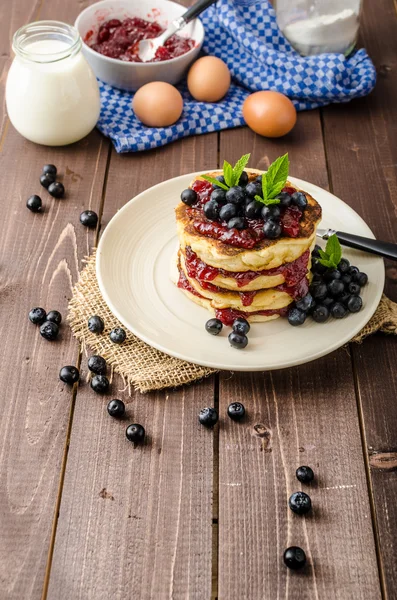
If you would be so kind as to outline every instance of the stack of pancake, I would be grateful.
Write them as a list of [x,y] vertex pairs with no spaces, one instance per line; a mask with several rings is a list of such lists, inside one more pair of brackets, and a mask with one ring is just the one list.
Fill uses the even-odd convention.
[[[304,191],[309,204],[299,220],[299,232],[296,237],[288,237],[284,235],[276,240],[262,239],[252,247],[239,247],[235,240],[232,244],[220,240],[218,235],[212,235],[211,230],[213,223],[205,218],[201,208],[189,207],[181,201],[176,208],[176,215],[178,234],[180,244],[173,279],[180,289],[193,301],[211,311],[225,324],[230,325],[236,317],[243,317],[251,321],[267,321],[286,315],[292,302],[305,296],[309,286],[311,250],[315,242],[316,230],[321,218],[321,208],[314,198]],[[249,181],[253,181],[262,172],[252,169],[246,169]],[[207,174],[213,177],[222,174],[221,170]],[[201,178],[196,176],[190,187]],[[286,186],[298,189],[287,181]],[[236,231],[237,239],[240,233]]]

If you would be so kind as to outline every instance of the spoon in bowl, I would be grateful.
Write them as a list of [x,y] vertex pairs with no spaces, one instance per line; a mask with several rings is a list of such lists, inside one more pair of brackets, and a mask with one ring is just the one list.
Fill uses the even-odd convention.
[[194,19],[208,7],[216,2],[216,0],[197,0],[199,1],[192,6],[180,17],[172,22],[166,30],[159,36],[152,39],[140,40],[138,50],[139,58],[144,62],[152,61],[158,48],[163,46],[168,39]]

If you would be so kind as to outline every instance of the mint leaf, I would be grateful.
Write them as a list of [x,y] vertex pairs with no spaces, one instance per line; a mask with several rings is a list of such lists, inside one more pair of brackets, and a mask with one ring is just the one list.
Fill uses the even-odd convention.
[[223,173],[225,181],[225,182],[229,187],[233,187],[234,183],[234,174],[232,165],[226,161],[224,161],[223,168]]
[[288,175],[289,170],[289,166],[288,153],[280,157],[270,165],[266,174],[267,183],[268,189],[268,197],[273,198],[279,194],[282,189],[285,185]]
[[335,265],[335,269],[337,267],[342,257],[342,251],[341,246],[336,234],[329,237],[326,246],[326,252],[329,256],[333,256],[334,261]]
[[281,203],[279,202],[281,201],[277,198],[269,198],[265,199],[258,195],[256,195],[254,199],[264,204],[265,205],[273,205]]
[[250,158],[250,153],[242,156],[236,163],[233,169],[233,185],[238,185],[238,183],[243,172]]
[[201,178],[227,191],[229,190],[229,187],[216,179],[211,177],[207,175],[200,175]]

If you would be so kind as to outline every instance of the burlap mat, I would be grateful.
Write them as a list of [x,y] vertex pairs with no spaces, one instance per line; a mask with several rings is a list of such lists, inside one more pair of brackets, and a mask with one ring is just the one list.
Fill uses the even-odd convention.
[[[120,374],[125,383],[126,387],[132,386],[142,392],[180,386],[208,376],[216,371],[171,357],[151,347],[128,331],[126,341],[119,346],[111,342],[108,335],[112,328],[123,327],[109,309],[101,295],[96,277],[95,252],[87,259],[86,266],[81,273],[78,281],[74,288],[72,298],[69,304],[68,320],[75,336],[82,345],[83,351],[87,353],[88,346],[94,352],[103,356],[114,371]],[[397,334],[397,305],[383,295],[376,313],[365,327],[352,341],[360,342],[368,335],[376,331],[380,331]],[[98,315],[103,318],[105,325],[104,334],[100,335],[94,334],[89,331],[87,325],[88,318],[93,315]]]

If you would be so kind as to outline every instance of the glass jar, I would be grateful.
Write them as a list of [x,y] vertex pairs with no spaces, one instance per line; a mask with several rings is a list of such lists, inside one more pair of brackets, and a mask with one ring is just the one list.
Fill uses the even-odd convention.
[[52,146],[66,145],[78,141],[89,133],[95,126],[99,116],[100,108],[99,88],[94,73],[81,52],[82,42],[78,31],[70,25],[55,21],[42,21],[29,24],[19,29],[13,37],[13,49],[15,57],[8,74],[6,89],[6,102],[9,118],[18,132],[26,138],[37,143]]
[[348,54],[352,51],[356,44],[359,26],[359,16],[361,4],[361,0],[276,0],[276,12],[278,25],[284,35],[295,49],[302,55],[306,56],[330,52]]

